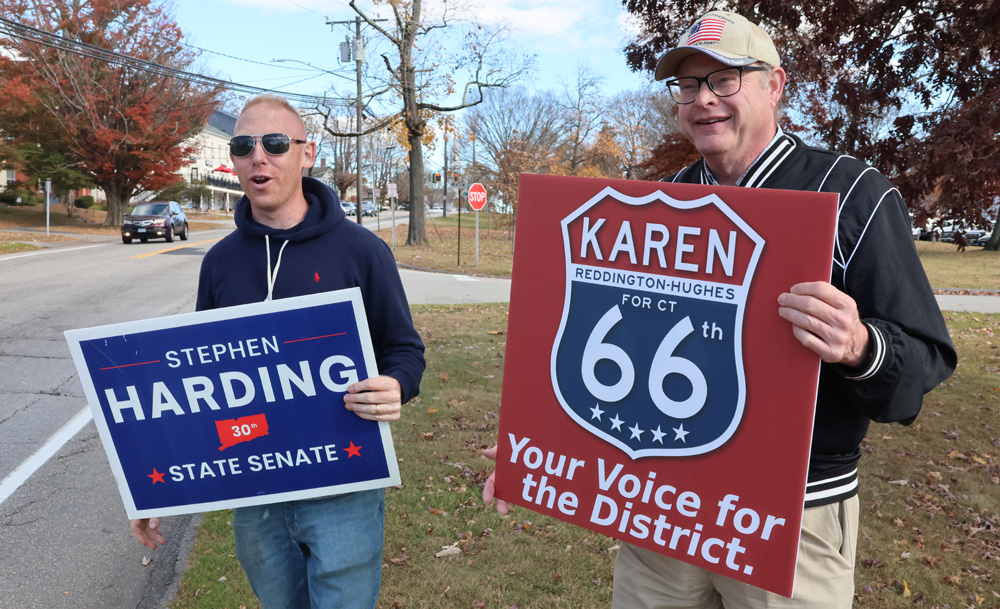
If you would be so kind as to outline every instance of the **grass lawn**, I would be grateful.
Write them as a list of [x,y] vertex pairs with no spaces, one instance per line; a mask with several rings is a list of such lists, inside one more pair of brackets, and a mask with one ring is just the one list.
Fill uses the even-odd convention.
[[[453,213],[445,218],[426,218],[427,246],[405,247],[408,225],[397,226],[395,256],[398,262],[405,265],[449,272],[503,276],[510,276],[513,257],[513,248],[503,216],[481,212],[479,223],[479,259],[476,265],[476,244],[475,213],[463,213],[460,219]],[[390,227],[376,232],[387,243],[392,245],[392,231]],[[461,232],[459,232],[459,221],[461,221]]]
[[918,241],[916,245],[919,256],[932,286],[936,288],[985,289],[1000,290],[1000,252],[985,251],[982,247],[968,247],[965,252],[958,252],[954,244]]
[[[504,517],[481,506],[480,486],[491,464],[479,452],[495,442],[505,345],[506,305],[471,306],[413,307],[414,321],[426,342],[428,365],[419,398],[405,407],[403,419],[392,427],[404,484],[388,491],[383,586],[379,608],[410,608],[609,607],[616,541],[517,507]],[[1000,407],[1000,315],[952,314],[947,320],[962,359],[954,377],[926,397],[924,411],[913,426],[873,424],[864,445],[861,466],[861,525],[856,576],[857,607],[872,609],[914,607],[1000,607],[1000,538],[996,526],[1000,501],[1000,433],[993,427]],[[229,511],[206,514],[173,609],[259,607],[234,557]],[[452,556],[435,556],[450,545],[461,551]]]

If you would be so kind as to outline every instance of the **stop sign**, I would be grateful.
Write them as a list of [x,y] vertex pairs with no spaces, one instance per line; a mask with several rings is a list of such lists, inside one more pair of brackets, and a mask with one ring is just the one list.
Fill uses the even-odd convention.
[[486,191],[482,184],[478,183],[475,183],[469,187],[468,198],[469,205],[473,210],[478,211],[482,210],[485,207],[487,199]]

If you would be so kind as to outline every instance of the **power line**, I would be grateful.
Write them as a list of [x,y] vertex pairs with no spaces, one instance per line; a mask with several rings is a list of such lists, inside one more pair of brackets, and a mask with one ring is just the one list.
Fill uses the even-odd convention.
[[111,51],[89,44],[64,38],[49,32],[0,17],[0,34],[21,40],[105,62],[109,64],[122,66],[209,87],[221,87],[227,90],[239,93],[256,94],[269,93],[283,96],[292,101],[321,105],[350,105],[346,100],[329,98],[251,86],[189,72]]

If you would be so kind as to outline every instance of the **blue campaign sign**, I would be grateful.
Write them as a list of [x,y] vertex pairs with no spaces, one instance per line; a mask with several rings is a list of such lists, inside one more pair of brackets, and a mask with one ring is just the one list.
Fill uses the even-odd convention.
[[388,423],[365,420],[344,408],[343,396],[350,384],[378,374],[360,291],[354,289],[66,332],[66,336],[129,517],[145,518],[325,496],[398,484],[400,479]]

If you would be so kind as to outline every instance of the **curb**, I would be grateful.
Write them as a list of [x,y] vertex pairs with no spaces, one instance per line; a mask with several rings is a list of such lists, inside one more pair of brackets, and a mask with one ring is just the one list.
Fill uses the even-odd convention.
[[499,275],[480,273],[472,273],[426,268],[404,263],[396,262],[397,267],[403,269],[430,273],[456,275],[485,278],[498,279],[505,279],[510,280],[512,276],[506,275]]

